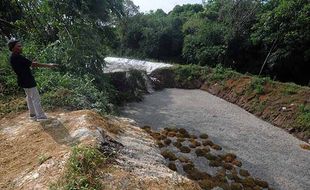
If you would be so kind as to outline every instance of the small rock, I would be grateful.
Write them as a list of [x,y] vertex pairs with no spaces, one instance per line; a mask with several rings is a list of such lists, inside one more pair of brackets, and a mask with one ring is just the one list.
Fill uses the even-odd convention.
[[177,142],[181,143],[185,141],[185,139],[183,138],[177,138]]
[[209,153],[203,157],[207,158],[209,160],[216,160],[218,157]]
[[293,133],[297,131],[296,130],[295,128],[289,128],[288,131],[291,135]]
[[212,160],[211,162],[210,160],[209,166],[212,167],[219,167],[223,164],[218,160]]
[[259,179],[256,179],[255,181],[256,185],[257,185],[263,188],[268,188],[268,186],[269,186],[267,182]]
[[254,188],[256,186],[255,181],[253,178],[249,177],[246,178],[241,180],[242,185],[246,187]]
[[183,166],[183,170],[187,173],[191,170],[193,170],[195,168],[193,164],[189,163],[190,164],[184,164]]
[[190,135],[190,138],[192,139],[196,139],[199,138],[195,135]]
[[232,153],[228,153],[228,154],[221,156],[224,161],[226,162],[230,162],[230,163],[234,161],[237,157],[236,155]]
[[178,148],[180,148],[182,145],[182,143],[178,142],[174,142],[173,145]]
[[146,125],[142,127],[142,129],[147,130],[151,130],[151,127]]
[[222,150],[222,147],[216,144],[215,144],[211,146],[213,148],[211,149],[218,150]]
[[159,148],[162,148],[166,146],[161,142],[161,141],[157,141],[157,144]]
[[182,156],[178,158],[180,162],[185,163],[187,163],[191,160],[186,157]]
[[232,165],[228,163],[224,163],[223,166],[224,168],[228,170],[232,170],[233,168],[233,166]]
[[176,155],[171,152],[172,151],[167,150],[165,150],[161,152],[162,156],[165,158],[171,160],[169,161],[173,161],[177,160],[177,157],[175,156]]
[[182,146],[179,148],[182,153],[190,153],[191,151],[192,150],[188,147],[186,146]]
[[206,134],[201,134],[200,137],[202,139],[207,139],[208,137],[208,135]]
[[231,186],[231,190],[242,190],[242,185],[239,183],[232,183]]
[[305,150],[310,150],[310,145],[306,144],[301,144],[300,147]]
[[216,187],[211,190],[224,190],[224,189],[220,187]]
[[236,160],[233,160],[232,164],[236,166],[241,167],[242,166],[242,162],[235,159]]
[[165,139],[164,142],[165,145],[169,146],[170,145],[172,141],[169,139]]
[[201,143],[205,146],[211,146],[215,144],[213,142],[209,140],[206,140]]
[[175,164],[176,163],[170,162],[168,165],[169,168],[174,171],[177,171],[177,168]]
[[246,177],[250,176],[249,172],[247,170],[241,169],[240,168],[239,174],[244,177]]

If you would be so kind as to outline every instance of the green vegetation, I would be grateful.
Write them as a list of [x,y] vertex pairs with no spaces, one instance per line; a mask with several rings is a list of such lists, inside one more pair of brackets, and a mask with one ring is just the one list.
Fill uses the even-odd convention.
[[100,182],[99,177],[100,177],[98,171],[105,163],[107,159],[98,149],[86,147],[80,148],[82,147],[74,147],[71,155],[68,161],[66,169],[64,176],[60,178],[58,182],[50,185],[50,190],[60,190],[58,189],[67,190],[72,190],[76,189],[83,190],[99,190],[103,188]]
[[21,105],[14,102],[17,97],[24,96],[24,92],[16,84],[16,77],[9,65],[8,57],[10,53],[7,48],[6,41],[13,36],[21,40],[23,45],[23,55],[31,60],[36,60],[41,63],[56,63],[60,65],[59,69],[53,71],[45,69],[33,69],[45,109],[63,108],[72,110],[81,109],[93,109],[101,113],[110,113],[114,111],[113,104],[117,103],[115,97],[117,93],[103,72],[104,60],[107,54],[111,52],[117,39],[113,30],[114,26],[113,22],[120,22],[126,11],[128,11],[127,3],[121,0],[110,0],[102,2],[88,0],[76,1],[57,1],[39,0],[29,1],[25,0],[19,1],[11,1],[5,0],[0,5],[0,76],[0,86],[1,116],[14,111],[20,111],[26,108],[24,104]]
[[[111,111],[108,106],[109,100],[107,96],[109,88],[107,83],[105,89],[100,91],[93,83],[94,79],[93,79],[87,75],[77,78],[67,73],[63,74],[59,72],[52,72],[44,70],[37,74],[36,78],[38,81],[38,85],[40,90],[43,95],[42,100],[43,105],[47,108],[52,109],[61,107],[73,110],[74,109],[92,109],[96,110],[100,113],[107,113]],[[104,89],[103,85],[100,89]]]
[[[58,63],[61,67],[55,71],[34,70],[43,98],[43,102],[46,108],[62,107],[68,109],[94,109],[104,113],[113,112],[113,105],[121,102],[141,99],[143,86],[139,74],[132,73],[131,78],[140,87],[130,92],[120,92],[113,87],[108,79],[103,76],[104,57],[108,55],[116,55],[190,64],[186,67],[180,66],[176,71],[177,81],[198,81],[203,80],[218,81],[238,76],[232,69],[242,72],[257,74],[261,71],[265,75],[284,81],[290,81],[305,85],[309,83],[309,56],[308,44],[310,39],[309,32],[309,3],[305,0],[272,0],[264,1],[248,0],[244,1],[222,0],[205,1],[202,5],[198,4],[177,6],[170,12],[166,13],[160,9],[146,13],[140,13],[138,8],[131,0],[108,0],[103,2],[87,0],[75,1],[22,0],[18,1],[5,0],[0,5],[0,67],[0,99],[2,104],[10,104],[8,97],[17,97],[24,93],[16,86],[15,77],[8,63],[9,53],[6,46],[6,40],[13,36],[22,40],[24,47],[24,55],[30,59],[45,63]],[[264,94],[263,83],[258,79],[253,81],[251,87],[258,94]],[[296,93],[294,87],[284,90],[284,94],[289,95]],[[0,111],[7,114],[10,109]],[[212,72],[211,67],[215,68]]]
[[303,130],[301,131],[307,131],[308,135],[310,135],[310,106],[308,105],[301,105],[299,108],[299,112],[298,116],[299,115],[297,119],[298,124],[299,124],[301,129]]
[[254,91],[257,94],[261,95],[265,93],[265,89],[264,88],[265,84],[269,81],[270,82],[271,80],[267,78],[253,77],[250,85],[250,89]]
[[233,70],[225,68],[221,65],[220,64],[218,65],[214,68],[210,74],[211,75],[207,78],[211,81],[221,81],[227,79],[233,78],[237,76],[240,76],[240,74],[237,74],[239,73],[233,71]]
[[195,65],[186,65],[182,66],[180,65],[174,68],[174,70],[176,75],[175,79],[180,82],[183,81],[199,80],[200,79],[207,74],[207,70],[205,68]]
[[0,48],[0,99],[4,99],[7,95],[11,94],[15,94],[16,95],[19,91],[19,89],[16,82],[16,77],[9,65],[8,54],[9,56],[9,51],[7,50],[2,50],[2,52]]
[[220,65],[218,65],[214,68],[206,67],[208,66],[190,65],[178,65],[174,67],[173,66],[172,70],[175,75],[175,78],[176,82],[183,82],[196,80],[203,81],[221,81],[239,76],[241,76],[240,74],[230,69],[224,67]]
[[285,87],[283,91],[283,94],[286,95],[293,95],[298,93],[299,87],[298,85],[292,83],[288,83]]
[[282,81],[290,81],[304,85],[308,85],[310,79],[307,71],[310,70],[309,65],[309,52],[308,45],[310,38],[309,32],[310,28],[309,15],[310,6],[308,0],[270,0],[266,1],[248,0],[241,1],[225,0],[214,0],[207,1],[203,4],[176,6],[171,12],[166,13],[160,9],[151,12],[147,14],[135,12],[117,25],[117,36],[121,40],[114,53],[121,56],[125,56],[152,59],[214,67],[219,64],[225,67],[234,69],[240,72],[247,73],[258,74],[262,71],[263,74]]

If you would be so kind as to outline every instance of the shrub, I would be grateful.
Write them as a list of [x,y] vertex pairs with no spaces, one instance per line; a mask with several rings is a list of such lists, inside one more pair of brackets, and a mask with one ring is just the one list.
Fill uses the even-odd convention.
[[267,82],[267,81],[271,81],[269,80],[271,79],[267,78],[253,77],[253,78],[251,82],[250,89],[254,91],[257,94],[263,94],[265,93],[264,86]]
[[182,81],[193,80],[199,79],[203,77],[206,73],[206,69],[203,67],[195,65],[187,65],[185,66],[179,66],[175,67],[176,80],[180,82]]
[[19,94],[17,93],[21,92],[21,90],[17,85],[16,79],[16,75],[15,74],[11,68],[8,58],[9,58],[9,51],[7,50],[1,50],[0,53],[0,98],[2,98],[7,95]]
[[93,109],[101,113],[105,113],[109,111],[109,96],[108,92],[100,91],[97,88],[94,84],[94,80],[88,75],[78,77],[71,75],[67,73],[64,74],[59,72],[52,72],[45,70],[41,70],[36,73],[36,77],[38,84],[40,92],[43,93],[42,98],[42,104],[48,108],[53,109],[59,107],[70,109]]
[[238,75],[238,73],[233,71],[233,70],[225,68],[220,64],[219,64],[214,68],[213,68],[212,72],[208,78],[210,79],[208,80],[215,81],[222,81],[222,80],[231,78]]

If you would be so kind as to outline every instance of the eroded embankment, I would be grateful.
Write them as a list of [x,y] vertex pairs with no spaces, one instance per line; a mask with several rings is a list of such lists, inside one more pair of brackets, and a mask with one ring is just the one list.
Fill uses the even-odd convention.
[[[165,166],[165,161],[152,138],[142,130],[135,126],[134,122],[127,119],[114,117],[106,118],[102,117],[91,111],[78,111],[63,113],[58,112],[49,113],[50,119],[43,122],[33,122],[26,117],[26,112],[15,117],[1,119],[0,132],[0,189],[26,189],[47,189],[52,188],[56,189],[61,187],[72,188],[80,188],[100,184],[101,189],[199,189],[198,185],[186,178],[172,171]],[[72,157],[72,146],[79,147],[89,147],[90,151],[85,151],[85,154],[80,154],[77,150],[74,160]],[[96,156],[98,152],[105,156]],[[97,151],[90,150],[95,148]]]
[[310,136],[310,87],[303,87],[292,84],[288,84],[275,82],[265,78],[260,78],[243,75],[222,68],[213,69],[194,66],[178,66],[178,67],[158,69],[151,74],[151,76],[157,79],[155,84],[157,89],[168,88],[199,89],[205,90],[212,94],[238,105],[253,114],[271,123],[288,131],[304,141],[309,142]]

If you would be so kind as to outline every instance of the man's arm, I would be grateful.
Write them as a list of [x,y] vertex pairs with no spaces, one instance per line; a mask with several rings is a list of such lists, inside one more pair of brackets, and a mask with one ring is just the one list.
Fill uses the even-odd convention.
[[35,62],[32,62],[31,66],[34,67],[39,67],[52,68],[60,66],[57,64],[43,64],[33,61]]

